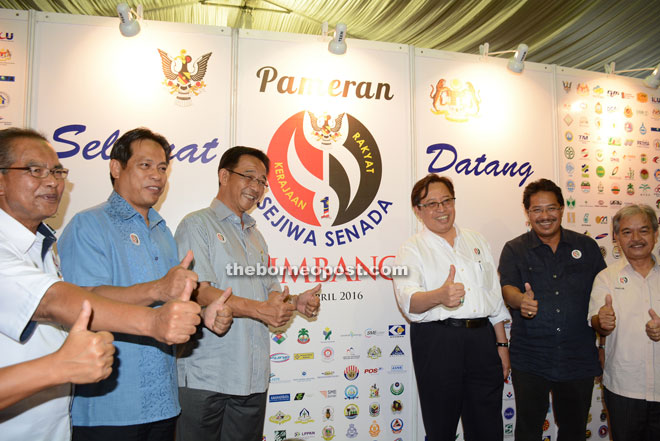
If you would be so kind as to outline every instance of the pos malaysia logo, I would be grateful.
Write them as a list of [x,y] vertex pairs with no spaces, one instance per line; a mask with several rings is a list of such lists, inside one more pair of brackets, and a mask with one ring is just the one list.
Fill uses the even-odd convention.
[[378,201],[376,208],[365,214],[375,199],[381,183],[383,173],[381,156],[376,140],[366,127],[355,117],[347,113],[317,115],[309,111],[301,111],[288,118],[276,131],[269,145],[267,153],[271,163],[270,172],[268,178],[272,195],[291,218],[283,214],[277,215],[279,211],[276,207],[267,207],[274,201],[267,195],[258,207],[265,210],[264,215],[271,225],[295,240],[318,245],[315,227],[338,228],[325,233],[325,246],[341,245],[360,238],[380,223],[392,202]]

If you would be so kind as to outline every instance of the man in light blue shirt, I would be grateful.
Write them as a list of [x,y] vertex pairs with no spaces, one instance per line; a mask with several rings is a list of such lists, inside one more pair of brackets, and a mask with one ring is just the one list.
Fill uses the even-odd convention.
[[232,275],[230,266],[250,267],[268,266],[268,248],[252,217],[248,214],[264,194],[269,161],[262,151],[247,147],[234,147],[223,153],[218,170],[220,188],[211,206],[187,215],[177,228],[176,238],[180,251],[191,249],[195,254],[194,269],[199,276],[200,285],[197,299],[201,306],[213,301],[230,288],[234,294],[227,300],[236,318],[226,335],[216,335],[204,329],[202,335],[195,335],[179,352],[179,378],[182,413],[177,426],[177,441],[262,441],[267,391],[270,371],[268,326],[280,327],[286,324],[296,310],[309,317],[316,316],[320,303],[319,298],[320,284],[298,296],[289,296],[286,288],[282,291],[276,278],[271,275],[258,276]]
[[[106,202],[77,214],[65,228],[59,245],[64,279],[88,288],[98,294],[126,302],[148,306],[158,306],[167,300],[179,298],[186,287],[197,282],[197,274],[187,269],[193,257],[191,251],[178,263],[176,244],[164,220],[152,207],[160,198],[167,182],[167,171],[171,149],[165,138],[143,127],[128,132],[118,139],[111,152],[110,172],[114,190]],[[116,334],[117,358],[111,377],[97,384],[76,388],[72,410],[73,440],[159,440],[172,439],[179,409],[174,348],[150,338]],[[224,332],[231,321],[231,311],[224,303],[226,297],[207,307],[203,315],[205,324],[217,332]]]

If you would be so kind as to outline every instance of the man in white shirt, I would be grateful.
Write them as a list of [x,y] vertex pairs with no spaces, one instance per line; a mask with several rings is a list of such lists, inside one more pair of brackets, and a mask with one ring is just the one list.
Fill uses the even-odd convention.
[[426,435],[430,441],[455,441],[457,423],[461,417],[466,440],[501,441],[503,434],[502,413],[502,393],[504,379],[509,375],[510,367],[504,323],[510,316],[504,304],[494,263],[489,245],[479,233],[460,228],[455,223],[455,196],[453,184],[448,178],[430,174],[415,184],[411,196],[412,208],[424,224],[424,230],[407,240],[397,253],[396,264],[408,267],[408,275],[394,279],[396,297],[401,310],[411,322],[411,348]]
[[619,210],[613,219],[614,237],[626,258],[601,271],[595,279],[590,301],[588,317],[593,328],[603,336],[607,336],[605,348],[605,362],[603,380],[605,401],[609,414],[612,437],[614,441],[648,441],[660,439],[660,318],[657,314],[660,310],[660,267],[652,253],[658,238],[658,221],[654,211],[649,205],[630,205]]
[[[81,288],[61,281],[58,260],[52,248],[55,241],[54,232],[42,222],[57,212],[68,170],[64,169],[56,153],[43,136],[33,131],[13,128],[0,131],[0,279],[3,285],[0,294],[0,368],[44,356],[57,350],[65,340],[66,332],[56,324],[73,325],[81,310],[84,300],[88,300],[94,312],[90,324],[90,328],[150,336],[168,344],[183,343],[195,332],[200,320],[200,306],[188,300],[193,288],[192,283],[186,283],[180,300],[169,302],[158,309],[129,305],[103,298]],[[5,409],[0,412],[0,433],[3,440],[21,440],[65,441],[70,439],[70,383],[44,390]]]

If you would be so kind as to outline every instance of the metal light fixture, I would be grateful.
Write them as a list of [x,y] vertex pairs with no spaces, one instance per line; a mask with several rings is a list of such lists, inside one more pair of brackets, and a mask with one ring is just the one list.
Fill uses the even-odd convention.
[[329,43],[328,47],[328,51],[332,53],[337,55],[341,55],[345,54],[347,49],[347,45],[345,41],[347,28],[346,24],[342,23],[338,23],[335,29],[334,37]]
[[[132,37],[137,35],[140,31],[140,25],[137,19],[141,18],[141,14],[137,13],[129,7],[127,3],[121,3],[117,5],[117,12],[120,19],[120,23],[119,28],[122,35],[126,37]],[[142,6],[138,6],[138,10],[141,10]]]
[[655,69],[651,67],[647,68],[631,69],[615,71],[615,65],[616,67],[614,60],[610,63],[604,65],[604,70],[606,74],[614,74],[632,72],[636,72],[647,71],[652,70],[653,72],[649,75],[644,78],[643,82],[647,87],[652,88],[658,88],[660,85],[660,62],[655,68]]
[[528,52],[528,46],[525,44],[519,44],[517,50],[500,51],[494,52],[489,52],[489,44],[487,42],[479,46],[480,55],[487,57],[490,55],[496,55],[508,53],[514,53],[514,55],[507,64],[507,68],[511,71],[517,73],[521,73],[524,69],[524,61]]

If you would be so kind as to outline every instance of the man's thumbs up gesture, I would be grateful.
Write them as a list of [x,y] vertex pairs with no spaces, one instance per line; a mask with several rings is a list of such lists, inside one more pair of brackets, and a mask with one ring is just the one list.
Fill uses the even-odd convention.
[[523,296],[520,307],[520,314],[525,318],[530,319],[535,317],[538,311],[538,301],[534,299],[534,293],[529,283],[525,283],[525,292],[521,294]]
[[646,324],[646,332],[648,336],[652,341],[656,342],[660,341],[660,318],[653,309],[649,309],[649,314],[651,318]]
[[598,315],[600,326],[604,331],[610,332],[615,329],[616,325],[616,316],[614,310],[612,306],[612,298],[610,294],[607,293],[605,303],[599,310]]
[[454,283],[454,279],[456,271],[455,266],[451,264],[449,274],[445,282],[439,290],[439,297],[440,303],[450,308],[454,308],[463,304],[463,298],[465,294],[464,284],[460,283]]

